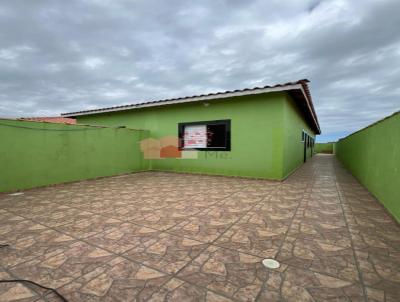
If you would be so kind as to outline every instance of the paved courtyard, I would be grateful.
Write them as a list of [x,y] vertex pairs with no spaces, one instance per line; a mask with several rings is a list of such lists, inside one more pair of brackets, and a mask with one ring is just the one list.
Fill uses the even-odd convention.
[[[400,228],[377,201],[330,155],[317,155],[284,182],[173,173],[147,172],[80,182],[24,191],[23,195],[0,194],[0,244],[10,245],[0,248],[0,280],[15,279],[26,279],[55,289],[69,301],[283,301],[400,301]],[[0,301],[62,301],[52,292],[28,283],[0,283]],[[262,264],[263,258],[276,258],[282,265],[277,269],[267,269]]]

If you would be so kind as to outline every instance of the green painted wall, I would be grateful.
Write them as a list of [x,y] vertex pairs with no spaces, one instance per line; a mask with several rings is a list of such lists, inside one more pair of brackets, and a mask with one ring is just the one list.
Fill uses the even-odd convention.
[[[284,103],[284,124],[285,128],[284,133],[284,151],[283,174],[284,178],[288,176],[300,166],[304,161],[304,142],[302,142],[302,131],[305,130],[309,135],[315,139],[315,132],[309,127],[302,114],[291,97],[287,96]],[[311,158],[313,153],[311,147],[306,147],[307,159]]]
[[125,125],[131,128],[150,129],[150,137],[159,138],[178,135],[178,123],[184,122],[231,119],[231,151],[199,151],[199,159],[168,159],[152,160],[152,169],[159,170],[188,172],[276,179],[282,179],[282,141],[283,137],[282,118],[284,93],[274,93],[266,95],[257,95],[233,98],[208,102],[209,106],[204,106],[204,102],[197,102],[144,108],[126,111],[78,117],[78,123],[106,125]]
[[114,175],[147,169],[149,162],[143,159],[138,142],[148,135],[148,131],[137,131],[124,129],[78,126],[59,124],[9,120],[0,120],[0,191],[10,191],[98,177]]
[[[245,96],[207,102],[209,106],[204,106],[204,102],[197,102],[145,108],[116,112],[76,117],[79,123],[117,126],[121,124],[131,128],[150,129],[150,137],[159,138],[166,136],[178,136],[178,123],[185,122],[231,119],[231,151],[199,151],[199,159],[168,159],[152,160],[152,169],[160,170],[188,172],[275,179],[282,179],[287,175],[287,171],[283,164],[285,155],[283,151],[284,143],[291,139],[285,139],[287,129],[300,132],[295,134],[296,144],[300,144],[301,130],[304,124],[298,111],[295,111],[296,121],[292,121],[290,127],[286,127],[285,110],[293,110],[295,104],[287,105],[287,93],[269,93],[269,94]],[[302,161],[295,160],[288,165],[291,169],[296,165],[300,165]],[[299,122],[302,126],[296,125],[295,130],[291,126]],[[287,152],[288,157],[293,155],[294,151]],[[303,151],[299,149],[301,154],[295,157],[302,157]]]
[[391,116],[370,126],[343,139],[339,140],[336,144],[336,155],[346,168],[382,203],[395,218],[400,222],[400,192],[399,188],[400,172],[400,111]]
[[334,144],[333,142],[330,142],[326,143],[316,143],[315,146],[315,152],[318,153],[325,153],[332,154],[333,152]]

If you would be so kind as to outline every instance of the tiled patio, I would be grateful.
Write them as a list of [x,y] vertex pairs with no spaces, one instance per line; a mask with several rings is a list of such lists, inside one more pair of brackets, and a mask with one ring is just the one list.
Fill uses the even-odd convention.
[[[170,173],[148,172],[81,182],[25,191],[21,196],[0,195],[0,244],[10,244],[0,249],[0,279],[27,279],[57,290],[69,301],[295,301],[400,301],[400,228],[377,201],[344,170],[331,155],[318,155],[284,182]],[[16,283],[0,283],[0,301],[61,301],[52,293],[31,285]],[[268,256],[281,261],[281,267],[274,270],[267,269],[260,262]]]

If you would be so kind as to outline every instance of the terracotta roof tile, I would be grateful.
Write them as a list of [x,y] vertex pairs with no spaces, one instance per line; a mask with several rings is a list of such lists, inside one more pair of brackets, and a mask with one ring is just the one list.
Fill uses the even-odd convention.
[[58,123],[69,124],[76,124],[76,119],[72,118],[64,117],[29,117],[27,118],[19,118],[19,120],[33,121],[42,122]]

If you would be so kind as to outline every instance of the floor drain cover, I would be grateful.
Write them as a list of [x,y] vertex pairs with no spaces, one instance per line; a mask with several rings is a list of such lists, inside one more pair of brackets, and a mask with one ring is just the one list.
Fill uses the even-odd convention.
[[11,196],[17,196],[25,194],[21,192],[18,192],[9,194]]
[[266,267],[270,269],[275,269],[280,267],[280,263],[277,261],[273,259],[269,258],[262,260],[262,264]]

